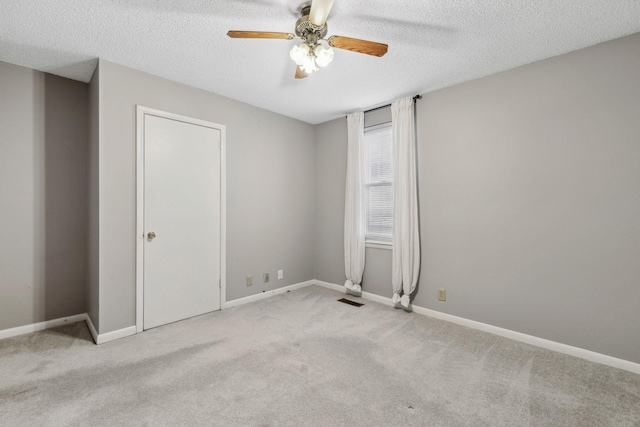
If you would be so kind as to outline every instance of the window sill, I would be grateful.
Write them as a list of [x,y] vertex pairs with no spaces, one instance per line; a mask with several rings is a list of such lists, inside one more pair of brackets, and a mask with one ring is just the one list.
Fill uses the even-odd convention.
[[373,248],[387,250],[392,250],[393,248],[393,244],[391,243],[376,241],[366,241],[365,243],[365,247],[368,248]]

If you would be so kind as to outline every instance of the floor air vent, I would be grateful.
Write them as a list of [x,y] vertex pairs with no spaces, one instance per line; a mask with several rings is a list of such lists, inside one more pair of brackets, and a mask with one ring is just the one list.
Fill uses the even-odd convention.
[[357,307],[363,306],[364,304],[353,301],[343,298],[342,298],[337,301]]

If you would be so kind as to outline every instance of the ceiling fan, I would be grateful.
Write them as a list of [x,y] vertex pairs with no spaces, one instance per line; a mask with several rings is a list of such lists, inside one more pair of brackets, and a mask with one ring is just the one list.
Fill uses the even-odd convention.
[[[311,73],[319,70],[319,67],[326,67],[333,59],[333,51],[331,47],[381,57],[386,53],[388,48],[386,44],[340,36],[332,36],[325,40],[327,29],[326,21],[335,0],[313,0],[310,6],[303,7],[301,11],[301,18],[296,22],[295,33],[244,31],[230,31],[226,34],[232,38],[284,39],[288,40],[299,39],[304,41],[291,49],[290,56],[297,66],[295,78],[300,79],[305,78]],[[326,46],[320,42],[326,42]]]

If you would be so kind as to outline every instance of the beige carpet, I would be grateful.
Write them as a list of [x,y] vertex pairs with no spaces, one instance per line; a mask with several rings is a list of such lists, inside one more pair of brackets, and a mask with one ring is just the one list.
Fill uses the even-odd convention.
[[640,426],[640,376],[463,327],[361,300],[365,305],[359,308],[335,301],[345,295],[318,287],[309,287],[255,303],[186,320],[96,347],[83,323],[0,341],[0,426],[130,425],[169,426],[183,425],[262,426],[380,426],[384,425],[411,426]]

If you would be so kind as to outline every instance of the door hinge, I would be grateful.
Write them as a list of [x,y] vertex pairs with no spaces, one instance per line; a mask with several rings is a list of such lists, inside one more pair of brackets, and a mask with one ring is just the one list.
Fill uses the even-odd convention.
[[219,280],[219,288],[221,288],[221,277]]

